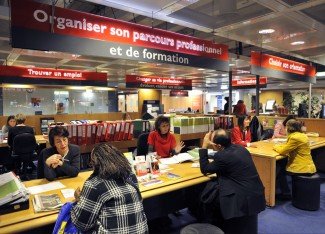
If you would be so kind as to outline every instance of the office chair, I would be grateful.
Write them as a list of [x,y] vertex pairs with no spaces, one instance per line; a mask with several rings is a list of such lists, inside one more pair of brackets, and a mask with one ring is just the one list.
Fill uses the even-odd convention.
[[148,140],[149,132],[147,133],[142,133],[138,138],[137,145],[136,156],[143,155],[147,155],[148,151],[148,142],[147,142]]
[[[34,151],[37,149],[37,145],[36,140],[34,135],[29,133],[23,133],[16,136],[13,141],[13,145],[12,152],[11,156],[16,160],[17,160],[17,164],[18,168],[16,168],[18,173],[23,180],[28,180],[27,173],[27,169],[30,169],[33,163],[33,159],[37,157],[37,153]],[[22,169],[23,170],[20,170],[21,166],[21,162],[23,164]]]

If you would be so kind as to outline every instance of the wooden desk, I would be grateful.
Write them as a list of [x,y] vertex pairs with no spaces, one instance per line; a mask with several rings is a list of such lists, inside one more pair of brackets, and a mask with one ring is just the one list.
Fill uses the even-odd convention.
[[[182,163],[184,164],[170,165],[174,169],[170,172],[183,176],[179,179],[169,179],[162,175],[161,178],[164,182],[153,186],[147,187],[140,185],[140,190],[144,199],[144,203],[148,199],[179,190],[180,189],[203,183],[209,181],[209,177],[202,175],[199,168],[191,168],[191,163]],[[31,200],[32,196],[31,195],[29,209],[0,216],[0,233],[15,233],[28,230],[53,223],[56,221],[58,211],[45,212],[41,213],[34,213],[33,206]],[[60,182],[64,184],[68,188],[74,188],[81,187],[92,172],[90,171],[79,173],[78,177],[74,178],[61,179]],[[30,181],[23,183],[28,187],[48,183],[48,181],[44,179],[39,179],[37,180]],[[58,193],[60,196],[62,201],[66,201],[59,190],[54,190],[45,193],[51,194],[52,193]]]
[[[46,144],[48,140],[46,138],[45,139],[43,135],[35,135],[36,141],[38,144]],[[4,142],[0,143],[0,147],[8,147],[7,140]]]
[[[247,148],[252,155],[252,157],[260,177],[262,181],[265,188],[265,194],[266,202],[268,206],[275,206],[275,195],[276,185],[275,187],[276,179],[276,160],[281,160],[285,156],[280,155],[275,151],[273,150],[274,142],[270,141],[259,141],[252,143],[258,147],[256,148],[249,147]],[[317,149],[325,146],[325,137],[309,137],[311,149]]]

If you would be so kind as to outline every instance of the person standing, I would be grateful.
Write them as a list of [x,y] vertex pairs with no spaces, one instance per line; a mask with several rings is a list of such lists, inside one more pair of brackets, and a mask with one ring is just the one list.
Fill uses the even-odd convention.
[[237,104],[234,107],[233,114],[237,116],[240,116],[247,115],[246,106],[247,105],[245,105],[243,100],[238,100]]
[[229,114],[229,97],[226,97],[224,98],[226,102],[224,105],[224,114]]
[[209,108],[210,110],[209,106],[209,102],[207,100],[204,106],[204,114],[208,114],[209,112]]
[[200,169],[203,174],[213,173],[217,173],[217,179],[219,184],[217,196],[217,204],[215,204],[223,219],[227,220],[229,219],[246,216],[253,216],[264,210],[266,206],[264,191],[264,187],[258,174],[250,153],[246,148],[240,145],[232,144],[230,138],[224,129],[220,129],[213,132],[207,133],[204,138],[202,148],[205,149],[212,147],[216,152],[213,157],[213,161],[209,162],[208,157],[207,150],[203,151],[205,153],[200,154]]

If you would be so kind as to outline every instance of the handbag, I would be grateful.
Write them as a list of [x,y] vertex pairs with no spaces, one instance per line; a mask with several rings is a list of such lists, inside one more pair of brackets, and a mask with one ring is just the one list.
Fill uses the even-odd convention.
[[62,206],[54,227],[52,234],[76,234],[81,233],[72,222],[71,219],[70,213],[75,203],[69,202],[67,202]]
[[201,202],[206,205],[215,204],[218,202],[219,194],[219,183],[216,177],[210,180],[212,181],[207,182],[207,183],[201,194],[200,199]]

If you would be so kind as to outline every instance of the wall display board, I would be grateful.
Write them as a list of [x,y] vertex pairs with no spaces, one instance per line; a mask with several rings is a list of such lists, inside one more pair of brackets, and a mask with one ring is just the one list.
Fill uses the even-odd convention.
[[313,83],[316,83],[316,76],[315,78],[316,71],[315,67],[311,66],[301,63],[266,54],[258,52],[251,52],[251,74],[266,76],[276,78],[288,79],[296,81],[301,81]]
[[[244,89],[255,88],[256,86],[256,78],[240,78],[242,79],[232,80],[232,85],[233,89]],[[259,86],[262,88],[266,88],[267,84],[267,77],[260,77],[259,82]]]
[[59,51],[77,54],[95,56],[119,58],[156,63],[166,63],[185,66],[208,68],[223,71],[229,71],[228,52],[228,46],[176,33],[109,18],[91,14],[39,3],[27,0],[11,0],[11,18],[12,46],[15,48],[42,50]]
[[151,76],[144,76],[130,75],[126,75],[125,77],[126,83],[126,87],[129,88],[137,88],[158,89],[163,89],[182,90],[192,90],[192,80],[182,79],[166,78]]
[[105,73],[89,72],[73,70],[54,69],[48,68],[38,68],[34,67],[32,68],[28,67],[8,66],[0,66],[0,75],[2,83],[11,83],[18,84],[16,83],[30,84],[63,85],[75,85],[82,86],[80,85],[91,86],[107,86],[107,74]]

